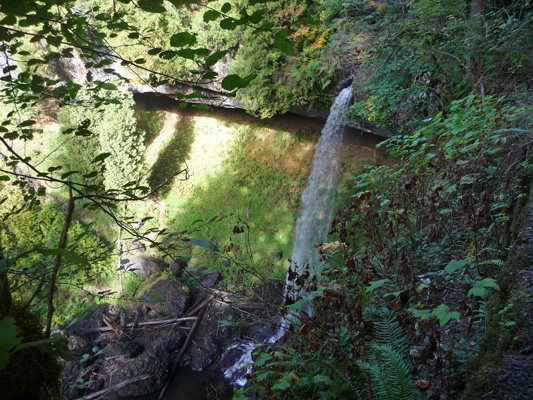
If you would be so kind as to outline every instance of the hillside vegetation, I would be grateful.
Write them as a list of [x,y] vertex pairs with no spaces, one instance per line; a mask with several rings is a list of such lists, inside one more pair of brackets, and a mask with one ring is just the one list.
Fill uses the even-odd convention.
[[[336,81],[352,76],[354,102],[347,113],[350,118],[364,118],[397,134],[380,145],[394,161],[386,165],[344,165],[341,192],[328,243],[316,243],[323,262],[313,271],[289,272],[298,285],[279,309],[285,320],[282,339],[273,345],[258,345],[248,386],[235,390],[235,398],[378,399],[529,398],[533,390],[524,373],[533,363],[525,349],[531,349],[530,286],[526,244],[519,242],[530,201],[533,3],[519,0],[432,0],[248,1],[40,1],[26,0],[0,3],[1,95],[2,99],[0,193],[0,378],[8,384],[11,398],[51,398],[58,395],[59,365],[49,363],[65,354],[65,341],[54,330],[80,320],[93,305],[128,300],[143,302],[135,291],[144,279],[126,271],[132,249],[185,266],[187,274],[165,274],[194,288],[203,276],[221,273],[223,284],[243,299],[256,295],[255,285],[282,287],[301,191],[306,183],[318,130],[281,128],[275,124],[242,117],[212,116],[206,104],[187,105],[187,100],[205,100],[199,88],[208,87],[239,99],[249,113],[264,118],[288,111],[293,104],[329,108]],[[171,113],[136,104],[119,71],[127,71],[128,82],[193,88],[176,96],[178,106]],[[70,61],[89,72],[77,81],[62,81],[60,66]],[[512,376],[504,372],[505,354],[517,354]],[[31,359],[27,370],[33,385],[25,385],[25,363]],[[84,363],[99,355],[85,355]]]

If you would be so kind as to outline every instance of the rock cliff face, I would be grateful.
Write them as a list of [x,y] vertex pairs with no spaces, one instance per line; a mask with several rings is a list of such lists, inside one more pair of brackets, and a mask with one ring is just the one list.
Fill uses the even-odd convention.
[[[146,84],[132,83],[139,80],[116,63],[106,67],[114,70],[114,74],[106,73],[99,69],[85,67],[86,61],[95,61],[81,59],[74,53],[76,57],[69,59],[59,59],[51,63],[51,69],[64,81],[74,80],[81,81],[108,80],[118,75],[132,82],[124,85],[120,90],[128,90],[138,94],[147,93],[158,93],[176,99],[176,94],[180,93],[185,96],[198,92],[202,97],[185,100],[192,104],[205,104],[211,107],[233,108],[244,109],[244,107],[233,95],[222,88],[220,83],[222,79],[214,80],[206,83],[198,82],[197,84],[176,82],[172,85],[163,85],[155,87]],[[346,126],[389,139],[394,134],[373,123],[363,119],[346,120]],[[291,107],[290,112],[306,117],[315,118],[326,121],[329,115],[329,109],[317,109],[298,105]],[[214,67],[219,76],[223,77],[228,74],[230,59],[226,58],[223,62],[218,62]],[[353,78],[349,77],[340,81],[334,89],[335,93],[352,83]]]

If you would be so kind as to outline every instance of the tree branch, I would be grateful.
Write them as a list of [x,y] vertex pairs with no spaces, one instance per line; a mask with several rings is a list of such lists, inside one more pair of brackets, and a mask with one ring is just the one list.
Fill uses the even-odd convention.
[[[48,311],[45,335],[49,338],[51,329],[52,318],[54,310],[53,305],[53,299],[55,288],[55,284],[57,276],[61,263],[61,254],[57,254],[55,260],[49,287],[48,300]],[[72,186],[69,181],[69,198],[67,206],[67,210],[65,216],[65,220],[57,249],[66,249],[68,233],[72,220],[75,203],[72,193]]]

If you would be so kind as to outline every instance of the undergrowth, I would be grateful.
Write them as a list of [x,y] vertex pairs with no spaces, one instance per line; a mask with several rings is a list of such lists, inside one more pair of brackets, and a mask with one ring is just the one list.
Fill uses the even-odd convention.
[[[313,270],[289,271],[289,278],[296,282],[296,292],[286,296],[283,312],[287,322],[284,337],[280,345],[262,350],[257,359],[250,389],[237,392],[236,398],[254,393],[266,398],[374,398],[409,399],[423,391],[426,398],[456,398],[462,389],[468,354],[477,350],[475,343],[486,328],[486,301],[501,288],[496,280],[507,251],[505,241],[500,241],[508,227],[508,214],[523,189],[519,172],[530,168],[528,159],[531,143],[527,109],[490,97],[480,100],[473,96],[452,102],[448,115],[438,114],[413,136],[399,136],[384,142],[383,146],[400,161],[392,166],[369,167],[352,180],[352,198],[344,203],[333,224],[332,233],[337,240],[317,247],[325,263]],[[395,324],[394,334],[384,334],[383,324]],[[409,342],[398,341],[403,331]]]

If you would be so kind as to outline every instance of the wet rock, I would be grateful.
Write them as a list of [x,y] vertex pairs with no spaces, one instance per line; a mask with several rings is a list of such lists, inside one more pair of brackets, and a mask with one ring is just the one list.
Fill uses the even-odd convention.
[[217,284],[221,277],[220,273],[216,272],[214,273],[209,275],[205,278],[201,280],[201,283],[203,287],[208,288],[213,288]]
[[150,352],[146,352],[132,360],[120,370],[116,374],[114,381],[118,383],[128,379],[144,375],[149,374],[150,378],[138,382],[132,383],[118,390],[117,394],[122,397],[131,396],[138,396],[152,393],[162,388],[168,378],[168,373],[169,363],[167,359],[161,359],[154,353]]
[[180,277],[183,273],[183,272],[187,267],[187,260],[182,258],[178,258],[172,262],[170,266],[170,270],[173,275],[177,277]]
[[189,293],[189,289],[178,281],[168,276],[154,276],[145,282],[139,287],[137,292],[138,296],[144,300],[155,313],[163,316],[168,315],[178,318],[183,314]]
[[152,257],[142,256],[135,256],[130,259],[129,263],[125,265],[125,270],[136,274],[143,277],[148,277],[153,274],[158,273],[164,271],[168,267],[168,263],[164,262],[163,260]]
[[128,358],[134,358],[141,354],[144,350],[144,346],[138,342],[134,341],[116,341],[111,343],[103,349],[104,357],[108,358],[113,357],[124,356]]
[[141,253],[145,253],[146,251],[146,245],[142,242],[139,240],[133,240],[132,243],[133,250],[138,252]]
[[165,352],[169,353],[173,353],[180,350],[185,340],[186,336],[182,331],[172,330],[167,335],[162,338],[160,346]]
[[227,339],[232,337],[228,328],[223,327],[219,327],[219,320],[228,319],[228,312],[231,312],[228,307],[221,306],[220,304],[212,302],[208,307],[205,312],[193,338],[194,343],[190,344],[187,350],[186,355],[190,356],[190,363],[186,364],[194,371],[203,371],[213,363],[220,355],[224,347],[227,343]]
[[63,372],[63,376],[61,384],[61,390],[63,399],[75,399],[80,398],[83,394],[82,390],[76,386],[78,377],[82,375],[82,364],[76,361],[72,361],[65,364]]

